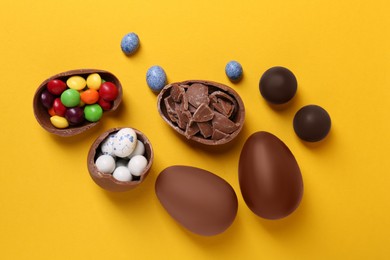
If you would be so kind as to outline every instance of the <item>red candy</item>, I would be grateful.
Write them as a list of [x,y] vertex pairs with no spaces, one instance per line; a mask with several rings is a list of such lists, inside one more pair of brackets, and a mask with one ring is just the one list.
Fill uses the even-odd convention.
[[56,115],[63,117],[65,114],[67,109],[62,103],[60,99],[61,98],[57,98],[54,100],[53,107],[54,111]]
[[99,92],[99,96],[105,100],[108,101],[114,101],[117,97],[119,93],[117,88],[114,83],[108,82],[104,82],[100,87]]
[[112,102],[108,101],[107,101],[104,99],[100,97],[98,101],[98,103],[102,108],[102,109],[106,111],[111,109],[112,107]]
[[55,95],[60,95],[61,93],[67,89],[66,83],[60,80],[56,79],[52,80],[47,83],[47,90],[51,93]]

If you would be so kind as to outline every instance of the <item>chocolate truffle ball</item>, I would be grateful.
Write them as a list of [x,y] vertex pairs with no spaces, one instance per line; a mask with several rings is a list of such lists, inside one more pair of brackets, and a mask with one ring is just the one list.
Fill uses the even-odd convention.
[[259,87],[261,95],[270,103],[277,105],[286,103],[291,100],[294,96],[296,92],[297,88],[297,82],[296,78],[292,72],[286,68],[282,67],[272,67],[265,72],[262,76],[259,83]]
[[316,142],[321,140],[325,138],[329,132],[331,127],[331,120],[329,115],[326,110],[319,106],[315,105],[308,105],[303,107],[296,113],[293,121],[293,125],[295,132],[298,136],[301,139],[308,142]]

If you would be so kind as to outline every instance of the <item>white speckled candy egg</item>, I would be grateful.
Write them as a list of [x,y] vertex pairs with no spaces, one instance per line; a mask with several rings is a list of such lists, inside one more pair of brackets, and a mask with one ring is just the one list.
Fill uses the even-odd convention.
[[135,176],[140,176],[143,172],[147,165],[147,160],[144,156],[140,155],[137,155],[133,157],[129,160],[128,167],[129,169],[131,174]]
[[137,140],[137,144],[134,150],[129,156],[130,160],[133,156],[138,155],[143,155],[145,151],[145,147],[143,143],[139,140]]
[[114,178],[119,181],[130,181],[132,180],[132,176],[128,168],[124,166],[118,166],[113,173],[113,178]]
[[104,154],[108,155],[115,156],[114,151],[114,141],[116,137],[116,134],[114,133],[115,134],[111,134],[102,142],[101,147],[101,152]]
[[130,128],[123,128],[116,133],[116,138],[115,136],[113,144],[114,150],[114,154],[119,157],[123,158],[129,156],[134,150],[137,144],[137,136],[134,130]]
[[115,161],[113,157],[109,155],[102,155],[98,157],[95,163],[96,166],[99,171],[106,174],[111,174],[115,169]]

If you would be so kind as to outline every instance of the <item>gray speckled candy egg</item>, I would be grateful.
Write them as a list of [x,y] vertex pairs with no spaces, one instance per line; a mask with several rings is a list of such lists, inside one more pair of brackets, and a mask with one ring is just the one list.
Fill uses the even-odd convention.
[[137,136],[134,130],[130,128],[123,128],[117,132],[113,142],[114,154],[119,157],[123,158],[128,156],[134,151],[137,144]]
[[116,137],[116,136],[115,132],[114,134],[110,134],[102,143],[101,146],[101,150],[102,154],[108,155],[115,156],[114,151],[114,141]]

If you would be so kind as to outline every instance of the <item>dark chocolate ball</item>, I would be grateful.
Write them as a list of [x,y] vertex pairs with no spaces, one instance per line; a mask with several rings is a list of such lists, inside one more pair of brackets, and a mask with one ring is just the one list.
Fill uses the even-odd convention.
[[295,132],[298,136],[300,138],[305,141],[310,142],[316,142],[321,140],[325,138],[329,132],[331,127],[331,120],[329,115],[326,110],[319,106],[315,105],[308,105],[303,107],[296,113],[293,121],[293,125]]
[[286,68],[282,67],[272,67],[265,72],[262,76],[260,80],[259,85],[260,92],[264,99],[273,104],[282,104],[286,103],[291,100],[294,96],[297,90],[297,82],[296,78],[292,72]]

